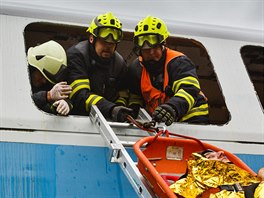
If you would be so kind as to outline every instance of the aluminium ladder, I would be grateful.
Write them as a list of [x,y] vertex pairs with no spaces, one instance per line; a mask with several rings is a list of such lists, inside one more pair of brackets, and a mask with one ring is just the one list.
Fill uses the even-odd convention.
[[[109,124],[101,113],[97,106],[93,105],[91,109],[90,116],[90,117],[92,121],[96,125],[110,150],[110,161],[113,163],[118,163],[120,167],[125,174],[138,196],[138,197],[147,198],[155,197],[155,195],[149,186],[146,180],[142,175],[138,169],[134,161],[133,161],[123,145],[112,129]],[[145,118],[150,119],[149,115],[143,111],[140,111],[140,116]]]

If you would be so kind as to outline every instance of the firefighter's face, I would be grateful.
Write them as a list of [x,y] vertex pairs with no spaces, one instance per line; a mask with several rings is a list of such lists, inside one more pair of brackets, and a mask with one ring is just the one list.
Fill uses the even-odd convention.
[[162,51],[163,49],[161,45],[156,45],[156,46],[146,49],[141,49],[141,54],[144,61],[159,61],[161,59],[162,55]]
[[32,82],[34,87],[40,87],[45,85],[48,81],[41,73],[40,71],[36,69],[37,70],[34,70],[31,74]]
[[[107,42],[102,39],[98,37],[97,38],[95,44],[95,50],[98,56],[102,58],[107,59],[112,57],[115,51],[116,47],[116,45],[118,44],[114,43]],[[92,41],[92,43],[94,38],[92,36],[92,39],[90,37],[90,42]]]

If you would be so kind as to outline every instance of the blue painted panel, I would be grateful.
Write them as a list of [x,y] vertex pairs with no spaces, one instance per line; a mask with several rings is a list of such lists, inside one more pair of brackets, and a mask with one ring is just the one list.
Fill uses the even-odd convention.
[[[109,152],[108,148],[97,147],[56,145],[36,144],[16,143],[0,142],[0,198],[14,197],[25,198],[38,198],[42,197],[57,198],[84,198],[88,197],[95,198],[136,198],[137,196],[133,189],[120,168],[119,165],[110,163],[108,158]],[[252,168],[256,173],[259,168],[264,166],[264,155],[258,155],[236,154],[240,158]],[[136,161],[136,157],[132,149],[128,149],[128,151],[134,161]]]
[[257,173],[260,168],[263,167],[264,167],[264,155],[257,155],[241,154],[236,154],[239,158],[249,166],[253,171]]
[[66,197],[76,198],[79,197],[114,197],[137,197],[122,171],[117,164],[109,163],[108,157],[109,155],[109,151],[107,148],[97,147],[87,147],[65,146],[59,146],[56,151],[56,170],[57,178],[56,182],[57,190],[57,197],[65,198]]
[[14,197],[37,198],[43,197],[70,198],[77,198],[87,197],[96,198],[111,197],[116,198],[133,197],[137,196],[127,179],[117,164],[109,163],[108,156],[108,149],[100,147],[63,146],[59,145],[28,144],[18,143],[11,143],[1,142],[0,145],[0,198]]
[[0,198],[13,197],[51,197],[55,197],[56,193],[56,189],[54,185],[55,181],[56,181],[54,152],[56,148],[55,146],[46,146],[30,144],[4,143],[0,143],[0,159],[1,157],[0,166]]

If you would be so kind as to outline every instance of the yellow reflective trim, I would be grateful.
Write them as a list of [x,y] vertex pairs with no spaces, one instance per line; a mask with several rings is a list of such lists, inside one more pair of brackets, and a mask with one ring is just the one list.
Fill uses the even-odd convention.
[[176,81],[174,81],[172,88],[173,92],[176,93],[179,89],[182,84],[185,84],[192,85],[198,88],[199,89],[200,89],[200,85],[198,80],[194,77],[190,76],[183,78]]
[[72,87],[72,91],[70,95],[69,96],[70,100],[73,96],[73,95],[81,89],[86,89],[90,90],[90,86],[89,79],[79,79],[74,81],[69,85]]
[[129,106],[133,104],[138,104],[142,106],[143,106],[143,100],[141,99],[130,99],[128,103],[128,107]]
[[72,87],[74,87],[76,84],[81,83],[87,83],[89,85],[90,84],[89,79],[79,79],[74,81],[69,85]]
[[180,89],[174,96],[182,97],[183,98],[188,102],[189,106],[188,111],[193,107],[195,101],[193,97],[188,93],[184,90],[182,89]]
[[87,85],[89,88],[90,90],[90,84],[86,82],[81,82],[77,84],[76,83],[73,87],[72,85],[72,90],[73,90],[82,85]]
[[120,97],[114,102],[117,103],[123,103],[121,104],[126,105],[126,99],[122,97]]
[[136,94],[130,93],[129,98],[128,106],[131,106],[133,104],[140,104],[138,105],[143,106],[143,104],[144,102],[142,97]]
[[90,86],[85,84],[83,84],[74,88],[69,96],[70,100],[73,96],[73,95],[81,89],[86,89],[90,90]]
[[190,110],[185,116],[181,118],[180,122],[190,119],[192,117],[197,116],[208,115],[209,113],[208,108],[208,104],[204,104],[198,107],[196,107]]
[[131,100],[128,105],[129,106],[134,105],[132,104],[137,104],[141,106],[143,106],[143,102],[139,101],[135,101],[131,102]]
[[93,94],[91,94],[85,102],[86,106],[86,111],[90,111],[91,106],[96,104],[97,102],[103,98],[103,97]]

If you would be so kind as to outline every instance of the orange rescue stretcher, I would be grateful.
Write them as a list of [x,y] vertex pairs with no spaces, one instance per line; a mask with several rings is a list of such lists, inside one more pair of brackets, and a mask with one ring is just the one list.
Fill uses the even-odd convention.
[[[236,156],[229,152],[207,143],[201,141],[195,138],[185,136],[171,133],[166,130],[165,132],[160,132],[155,136],[151,136],[143,138],[138,141],[134,144],[134,151],[138,158],[138,168],[141,173],[145,178],[155,194],[161,198],[176,198],[177,196],[170,190],[169,185],[171,182],[173,183],[182,175],[186,172],[186,162],[193,152],[197,152],[206,149],[211,149],[217,151],[221,150],[224,151],[226,156],[236,165],[254,175],[256,175],[256,173],[250,169],[247,165]],[[181,138],[169,137],[173,135],[182,137]],[[163,137],[160,135],[165,133],[167,137]]]

